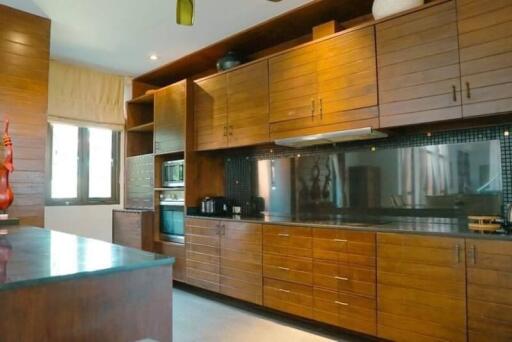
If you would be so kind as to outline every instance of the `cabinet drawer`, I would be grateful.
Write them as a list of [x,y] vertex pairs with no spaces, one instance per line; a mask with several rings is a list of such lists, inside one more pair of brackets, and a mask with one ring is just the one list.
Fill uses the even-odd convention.
[[303,284],[308,285],[312,285],[313,281],[312,271],[313,269],[312,260],[307,258],[294,258],[268,254],[264,254],[263,259],[263,273],[265,277]]
[[313,302],[312,287],[272,279],[264,278],[264,306],[295,315],[308,318],[312,318],[312,310]]
[[319,259],[333,261],[343,263],[349,265],[356,265],[374,267],[375,263],[376,250],[375,243],[375,234],[367,232],[359,232],[337,229],[325,229],[315,228],[313,231],[313,255],[315,259]]
[[312,233],[311,228],[299,227],[291,227],[272,225],[264,225],[263,230],[263,249],[265,253],[279,254],[289,256],[312,257]]
[[374,335],[376,334],[376,300],[342,292],[337,292],[329,291],[317,288],[314,288],[314,302],[313,311],[314,319],[327,323],[336,325],[348,329]]
[[340,264],[316,261],[315,259],[313,267],[313,281],[315,286],[334,291],[342,291],[360,295],[372,298],[375,298],[376,294],[376,273],[374,269],[359,267],[352,267]]

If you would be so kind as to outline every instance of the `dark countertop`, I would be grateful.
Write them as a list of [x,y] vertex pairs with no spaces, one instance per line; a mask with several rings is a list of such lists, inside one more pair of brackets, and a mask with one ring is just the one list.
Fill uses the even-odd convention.
[[302,219],[286,217],[264,216],[255,218],[247,217],[222,217],[195,215],[187,215],[188,218],[196,218],[218,220],[230,220],[253,223],[262,223],[308,227],[331,228],[338,228],[391,233],[396,232],[418,234],[447,236],[469,238],[508,240],[512,241],[512,235],[505,232],[490,234],[484,234],[473,232],[468,229],[466,221],[454,218],[418,217],[395,217],[389,216],[367,217],[362,219],[354,218],[342,217],[318,220],[319,219]]
[[0,235],[0,291],[25,286],[35,285],[50,282],[112,273],[173,264],[175,259],[135,249],[124,247],[101,241],[35,227],[12,227],[6,227],[7,235]]

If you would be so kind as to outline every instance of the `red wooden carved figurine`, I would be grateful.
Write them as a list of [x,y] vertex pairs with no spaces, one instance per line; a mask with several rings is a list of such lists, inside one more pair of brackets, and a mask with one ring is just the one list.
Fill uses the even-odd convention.
[[11,187],[9,183],[9,174],[13,172],[14,168],[13,163],[13,148],[11,139],[8,133],[9,125],[9,121],[5,119],[5,124],[3,138],[3,142],[6,152],[4,161],[0,165],[0,208],[5,214],[5,211],[12,203],[14,199],[14,195]]

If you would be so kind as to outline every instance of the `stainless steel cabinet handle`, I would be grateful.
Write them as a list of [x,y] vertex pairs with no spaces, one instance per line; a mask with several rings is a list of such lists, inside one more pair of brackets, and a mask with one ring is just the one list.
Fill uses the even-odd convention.
[[281,292],[288,293],[292,292],[290,290],[280,289],[279,290]]
[[457,102],[457,96],[456,91],[457,93],[456,86],[454,85],[452,86],[453,94],[453,101],[456,102]]
[[289,271],[291,269],[284,267],[278,267],[278,269],[286,271]]
[[471,260],[471,264],[475,265],[476,263],[476,249],[475,245],[472,245],[470,248],[469,252],[468,252],[470,260]]
[[314,119],[315,109],[315,101],[316,100],[312,99],[311,106],[311,113],[312,119]]
[[471,92],[470,83],[468,82],[466,82],[466,95],[468,99],[471,99]]
[[456,263],[459,264],[460,262],[460,245],[458,244],[457,243],[455,247],[455,251]]
[[323,119],[323,99],[320,99],[320,118]]
[[349,306],[349,303],[347,303],[339,301],[335,301],[335,305],[336,304],[344,306]]
[[346,277],[335,276],[335,279],[340,280],[347,281],[350,280]]
[[289,237],[289,234],[283,233],[279,233],[278,236],[283,237]]
[[333,241],[337,242],[341,242],[345,243],[349,241],[345,239],[334,239]]

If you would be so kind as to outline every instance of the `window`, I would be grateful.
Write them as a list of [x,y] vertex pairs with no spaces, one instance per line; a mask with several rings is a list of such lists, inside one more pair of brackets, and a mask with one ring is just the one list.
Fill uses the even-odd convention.
[[80,127],[73,125],[52,122],[49,126],[49,172],[47,205],[78,205],[101,204],[119,204],[119,183],[120,133],[109,129]]

